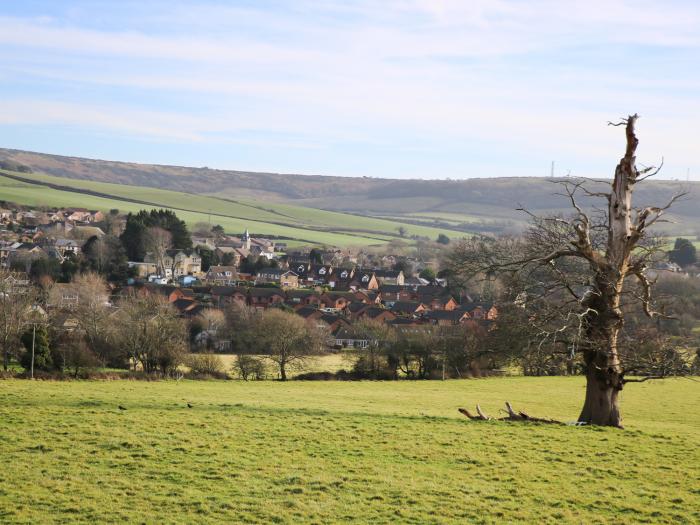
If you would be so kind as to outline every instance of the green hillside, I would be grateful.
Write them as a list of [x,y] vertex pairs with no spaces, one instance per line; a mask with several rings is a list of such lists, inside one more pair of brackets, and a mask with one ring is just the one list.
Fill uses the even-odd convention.
[[256,202],[248,199],[229,199],[185,193],[149,187],[142,187],[57,177],[43,174],[31,174],[0,171],[4,176],[0,177],[0,199],[21,204],[67,207],[76,206],[105,210],[116,208],[126,212],[151,207],[160,207],[172,209],[190,225],[202,222],[221,224],[227,232],[236,233],[248,229],[255,234],[279,236],[305,243],[329,244],[339,246],[380,244],[398,237],[397,227],[403,224],[408,236],[417,235],[435,239],[441,232],[453,237],[459,237],[463,234],[433,227],[401,223],[395,221],[308,208],[285,204]]
[[[188,202],[193,194],[212,197],[217,203],[205,202],[210,207],[226,206],[224,214],[235,215],[232,203],[224,204],[227,198],[241,205],[252,205],[258,209],[257,220],[277,222],[278,218],[262,216],[261,211],[272,210],[273,215],[287,215],[284,223],[336,231],[380,231],[390,236],[396,234],[395,220],[409,225],[409,233],[435,238],[437,231],[448,230],[472,232],[488,231],[501,232],[522,226],[528,217],[516,208],[523,207],[535,213],[571,212],[569,203],[551,178],[518,177],[478,178],[478,172],[471,178],[460,180],[428,180],[286,174],[147,164],[80,158],[0,148],[0,162],[24,171],[53,175],[65,183],[110,183],[141,188],[134,191],[149,195],[146,189],[169,190]],[[671,235],[694,235],[700,232],[700,207],[695,205],[700,183],[649,179],[635,191],[635,203],[640,206],[663,205],[676,193],[687,190],[688,196],[674,204],[670,217],[676,222],[659,224],[657,231]],[[309,209],[323,210],[320,215]],[[583,206],[600,204],[590,201]],[[383,219],[379,224],[372,217]],[[612,173],[600,173],[602,178]]]

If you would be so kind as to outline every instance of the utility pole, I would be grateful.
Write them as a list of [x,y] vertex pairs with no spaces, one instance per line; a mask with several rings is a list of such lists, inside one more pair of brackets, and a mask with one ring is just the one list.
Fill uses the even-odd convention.
[[550,178],[554,178],[555,162],[556,161],[552,161],[551,164],[550,174]]
[[34,379],[34,372],[35,350],[35,346],[36,326],[36,322],[34,322],[33,325],[32,343],[31,356],[31,362],[30,373],[31,379]]

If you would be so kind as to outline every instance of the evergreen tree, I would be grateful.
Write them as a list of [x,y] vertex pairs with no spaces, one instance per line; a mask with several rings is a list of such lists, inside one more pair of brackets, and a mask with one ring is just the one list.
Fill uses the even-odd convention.
[[47,371],[52,369],[53,365],[50,349],[48,333],[46,329],[43,325],[37,325],[35,334],[34,327],[31,327],[21,335],[21,341],[26,351],[21,358],[21,365],[27,370],[31,370],[32,348],[32,342],[34,339],[34,369]]
[[669,252],[669,260],[683,267],[693,264],[697,261],[696,249],[692,242],[685,238],[677,238],[674,245],[674,249]]
[[127,217],[125,229],[120,238],[125,249],[128,259],[134,261],[142,261],[146,251],[144,239],[148,228],[159,227],[169,232],[172,237],[172,248],[188,250],[192,248],[191,236],[184,221],[180,220],[172,210],[154,209],[149,211],[142,210],[135,214],[130,213]]

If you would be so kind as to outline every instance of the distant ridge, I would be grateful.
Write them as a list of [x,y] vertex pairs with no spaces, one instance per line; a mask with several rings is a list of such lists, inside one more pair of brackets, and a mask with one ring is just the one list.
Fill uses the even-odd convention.
[[[168,189],[181,192],[237,198],[250,197],[269,202],[285,202],[307,207],[387,217],[415,214],[436,215],[436,221],[448,214],[468,215],[476,220],[523,221],[525,216],[515,209],[521,205],[536,212],[567,211],[565,199],[553,195],[557,190],[550,178],[513,177],[454,180],[385,179],[379,178],[289,174],[144,164],[72,157],[0,148],[0,161],[8,161],[29,167],[34,171],[61,177]],[[683,231],[694,232],[700,229],[700,208],[695,204],[700,183],[652,180],[641,185],[636,197],[639,205],[662,204],[681,187],[690,191],[690,196],[675,206],[673,212],[681,224]]]

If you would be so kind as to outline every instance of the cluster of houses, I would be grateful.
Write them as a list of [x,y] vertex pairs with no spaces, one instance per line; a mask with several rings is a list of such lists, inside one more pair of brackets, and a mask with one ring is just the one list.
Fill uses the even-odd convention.
[[105,232],[96,224],[106,220],[102,211],[72,208],[49,211],[33,209],[0,209],[0,266],[4,267],[19,266],[29,268],[34,261],[41,258],[52,258],[61,263],[69,256],[79,253],[84,243],[88,238],[105,236]]
[[[471,326],[489,325],[497,318],[498,310],[494,304],[474,301],[465,293],[457,297],[446,287],[437,282],[416,284],[390,284],[386,281],[404,281],[402,273],[391,272],[387,280],[377,276],[378,271],[357,270],[353,273],[362,276],[369,276],[372,288],[353,285],[343,291],[314,288],[283,288],[275,286],[243,286],[227,284],[205,284],[186,287],[150,283],[134,284],[135,290],[139,293],[163,295],[177,309],[182,317],[192,319],[211,309],[223,310],[234,305],[245,306],[260,310],[275,307],[282,307],[294,312],[309,322],[326,329],[332,336],[332,344],[337,348],[366,346],[367,341],[357,340],[353,335],[352,325],[357,321],[368,320],[387,324],[402,332],[409,330],[419,330],[423,327],[464,325]],[[225,351],[230,343],[214,330],[205,332],[201,335],[221,351]]]
[[[282,307],[294,312],[309,322],[327,329],[333,336],[333,344],[338,347],[361,346],[367,343],[353,339],[351,326],[357,321],[370,320],[388,324],[400,331],[417,330],[421,327],[489,324],[499,313],[494,305],[472,301],[467,293],[449,291],[444,280],[430,280],[404,275],[404,271],[395,269],[400,259],[392,255],[376,255],[361,262],[343,250],[317,251],[313,256],[307,251],[289,252],[285,243],[263,238],[254,238],[247,230],[241,235],[193,236],[194,250],[167,250],[162,254],[147,253],[143,261],[128,262],[135,277],[127,283],[112,283],[115,293],[132,289],[142,293],[164,295],[184,319],[193,319],[210,309],[223,310],[234,304],[245,305],[260,310],[272,307]],[[100,237],[106,234],[99,226],[106,220],[102,212],[79,209],[66,209],[49,212],[22,209],[18,210],[0,210],[0,265],[17,268],[17,260],[26,263],[28,271],[31,262],[41,257],[55,258],[61,262],[68,256],[79,254],[85,241],[94,236]],[[69,306],[78,299],[70,285],[57,284],[54,288],[54,306]],[[201,247],[207,247],[222,263],[202,270]],[[210,330],[204,332],[203,337],[224,351],[229,343]],[[256,272],[242,264],[251,256],[262,263]],[[420,262],[403,260],[414,266]]]

